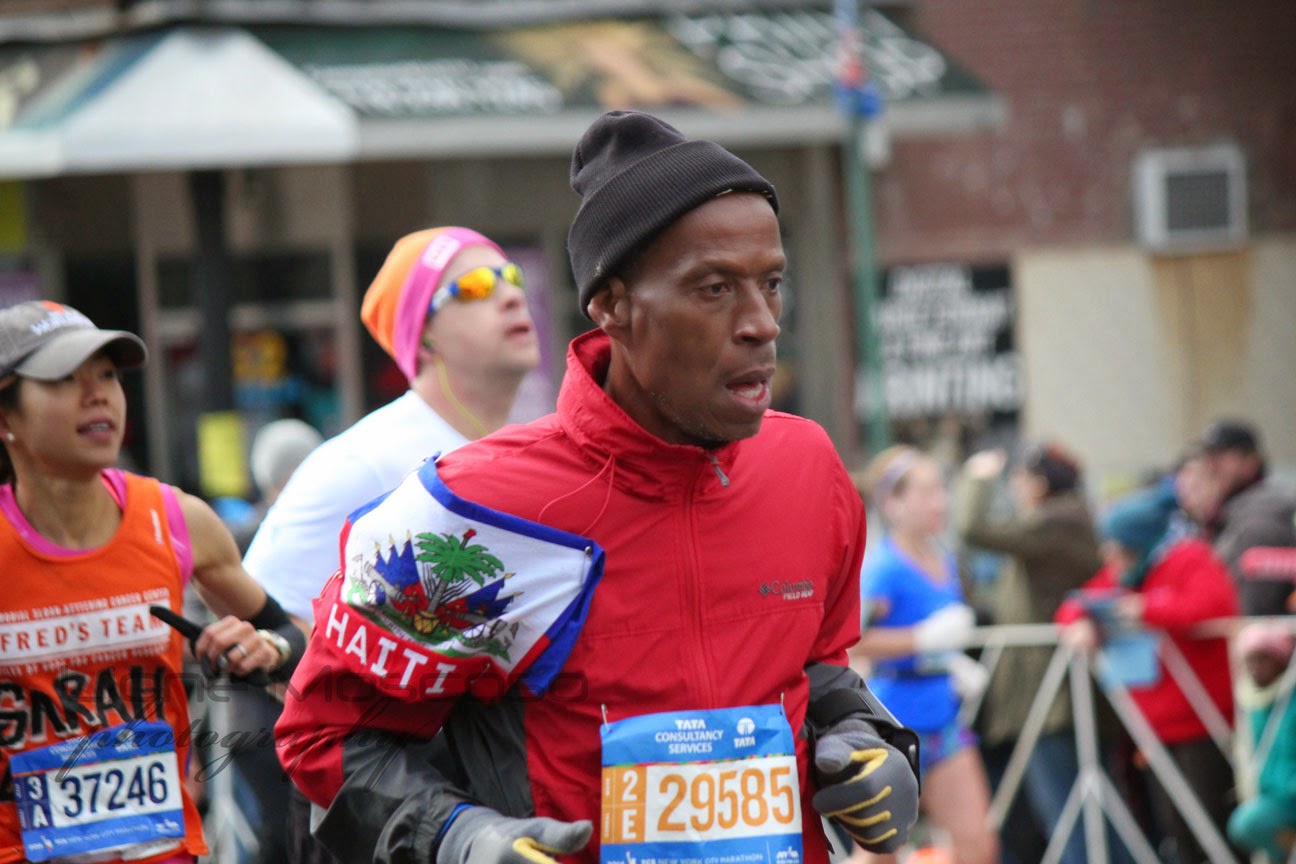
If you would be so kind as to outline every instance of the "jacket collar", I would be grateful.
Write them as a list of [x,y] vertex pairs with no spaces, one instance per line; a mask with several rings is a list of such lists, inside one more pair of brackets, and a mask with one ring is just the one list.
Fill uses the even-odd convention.
[[602,386],[610,364],[611,346],[609,337],[600,330],[592,330],[572,340],[567,355],[567,370],[558,397],[557,412],[563,429],[582,451],[611,474],[613,484],[627,493],[646,498],[677,500],[690,494],[701,494],[721,489],[729,483],[744,446],[740,440],[710,451],[694,445],[671,445],[644,429],[605,393]]

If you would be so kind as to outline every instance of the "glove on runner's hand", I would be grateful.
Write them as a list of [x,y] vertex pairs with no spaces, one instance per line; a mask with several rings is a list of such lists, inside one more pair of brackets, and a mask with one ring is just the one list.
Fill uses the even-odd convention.
[[978,699],[984,692],[989,683],[990,673],[981,663],[960,652],[953,652],[945,659],[954,691],[964,702]]
[[967,605],[955,603],[941,608],[915,626],[913,635],[915,648],[919,653],[931,653],[952,650],[960,650],[968,644],[976,624],[975,611]]
[[907,840],[918,814],[918,782],[909,764],[899,751],[884,742],[870,723],[857,717],[846,717],[819,737],[814,756],[820,787],[812,800],[815,810],[839,825],[866,851],[880,853],[894,852]]
[[592,835],[592,823],[587,820],[569,823],[543,817],[523,819],[508,817],[484,806],[472,806],[457,815],[442,839],[436,855],[436,864],[555,864],[554,854],[572,854],[584,848]]

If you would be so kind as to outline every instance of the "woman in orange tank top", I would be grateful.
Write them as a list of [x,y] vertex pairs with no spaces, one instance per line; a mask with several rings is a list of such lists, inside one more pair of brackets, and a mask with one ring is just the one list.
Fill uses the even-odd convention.
[[126,401],[118,373],[145,363],[145,344],[132,333],[101,330],[75,309],[43,300],[0,309],[0,554],[6,577],[0,598],[0,862],[77,860],[188,863],[207,851],[197,810],[181,782],[189,756],[190,729],[182,670],[184,639],[148,612],[156,604],[179,611],[186,580],[192,574],[198,593],[219,618],[190,643],[196,657],[214,672],[286,680],[304,646],[304,637],[274,600],[242,569],[238,546],[207,503],[156,480],[115,470],[125,429]]

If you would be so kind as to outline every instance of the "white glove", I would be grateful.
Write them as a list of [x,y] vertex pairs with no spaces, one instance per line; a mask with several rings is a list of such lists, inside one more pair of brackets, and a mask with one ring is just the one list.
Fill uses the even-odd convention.
[[990,675],[987,669],[979,662],[960,652],[951,652],[946,658],[946,664],[953,688],[962,700],[969,701],[979,698],[988,686]]
[[975,627],[975,614],[971,607],[963,604],[951,604],[940,609],[914,627],[914,645],[917,653],[929,653],[958,650],[966,646]]

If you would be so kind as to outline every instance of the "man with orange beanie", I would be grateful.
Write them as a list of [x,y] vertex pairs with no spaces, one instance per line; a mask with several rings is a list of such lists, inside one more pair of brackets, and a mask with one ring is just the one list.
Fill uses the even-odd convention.
[[245,558],[245,567],[264,585],[277,587],[288,612],[310,621],[312,600],[338,564],[337,535],[349,512],[393,488],[424,459],[481,437],[505,424],[523,378],[539,361],[538,340],[522,289],[520,271],[493,241],[467,228],[451,227],[418,231],[399,240],[365,295],[360,316],[373,337],[386,350],[409,381],[410,390],[320,446],[299,467],[264,520]]
[[[409,391],[321,445],[302,462],[267,513],[245,556],[244,568],[278,597],[289,614],[312,621],[311,601],[338,566],[338,533],[350,512],[391,489],[430,455],[447,452],[505,425],[522,380],[539,362],[538,339],[522,288],[522,273],[492,240],[465,227],[445,227],[419,231],[399,239],[365,295],[360,316],[373,337],[386,350],[409,381]],[[299,839],[309,850],[311,842],[304,826],[297,826]]]

